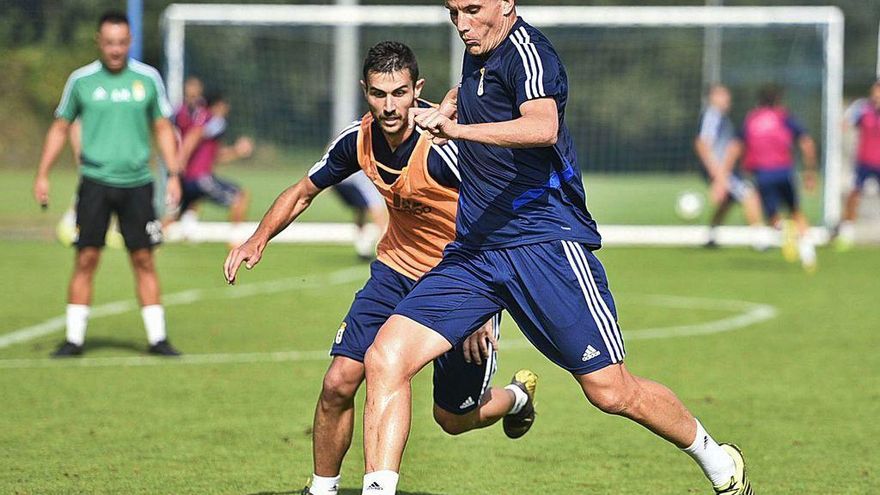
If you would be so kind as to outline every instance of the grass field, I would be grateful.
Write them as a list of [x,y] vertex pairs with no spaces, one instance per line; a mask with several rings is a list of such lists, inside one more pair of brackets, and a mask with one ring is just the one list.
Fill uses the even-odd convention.
[[[679,225],[683,223],[675,214],[674,207],[677,194],[687,190],[702,192],[706,187],[698,175],[594,175],[585,170],[585,182],[590,210],[601,224],[660,225]],[[52,203],[49,212],[41,212],[36,206],[31,195],[33,172],[22,170],[5,170],[0,185],[0,192],[8,201],[0,204],[0,228],[39,230],[49,232],[65,209],[70,205],[77,181],[74,170],[70,167],[59,166],[52,174]],[[296,182],[305,174],[307,165],[300,159],[289,166],[253,167],[241,164],[221,170],[221,175],[228,177],[250,189],[254,198],[249,216],[251,220],[259,220],[276,196],[287,186]],[[344,209],[335,194],[325,192],[302,217],[301,221],[351,221],[351,214]],[[815,225],[821,220],[821,195],[804,196],[805,208]],[[209,221],[225,220],[226,211],[206,203],[201,214],[202,219]],[[741,209],[733,208],[728,223],[744,224]],[[707,208],[702,217],[694,223],[705,223],[710,213]]]
[[[144,357],[145,337],[132,297],[131,280],[122,251],[108,251],[96,282],[95,316],[89,327],[86,358],[56,362],[46,357],[63,336],[60,323],[72,252],[48,242],[4,241],[0,246],[4,261],[0,339],[17,330],[42,323],[47,334],[0,347],[0,493],[29,494],[227,494],[296,493],[311,472],[310,423],[330,343],[353,295],[368,274],[347,247],[274,245],[258,268],[242,276],[238,287],[225,287],[219,270],[226,251],[221,245],[165,246],[159,254],[171,340],[189,356],[172,362]],[[719,440],[736,441],[746,450],[755,486],[764,494],[872,494],[880,482],[876,459],[880,397],[880,356],[877,352],[876,266],[880,251],[864,249],[842,255],[820,251],[820,272],[810,277],[774,252],[761,254],[745,250],[649,249],[612,248],[599,253],[608,270],[628,346],[630,368],[673,387]],[[444,434],[430,419],[430,373],[421,373],[415,385],[414,428],[403,466],[401,488],[405,494],[530,494],[534,493],[653,494],[710,493],[696,466],[684,455],[625,420],[608,417],[587,406],[572,379],[527,346],[509,318],[505,320],[497,383],[504,383],[518,367],[529,366],[540,374],[537,424],[523,440],[508,441],[498,427],[453,438]],[[343,495],[358,495],[362,468],[360,420],[343,472]],[[670,335],[688,328],[725,332],[685,337]],[[730,323],[761,314],[745,327]]]

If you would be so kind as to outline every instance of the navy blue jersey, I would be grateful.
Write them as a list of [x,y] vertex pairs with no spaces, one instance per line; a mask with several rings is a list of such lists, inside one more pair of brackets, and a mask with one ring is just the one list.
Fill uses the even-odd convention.
[[[309,173],[309,177],[316,186],[323,189],[337,184],[351,175],[361,170],[358,160],[357,150],[358,132],[360,124],[359,119],[346,127],[332,143],[324,157],[313,166]],[[392,151],[384,136],[378,122],[374,121],[372,125],[372,149],[377,160],[387,167],[401,171],[408,163],[419,137],[419,132],[414,132],[396,149]],[[457,151],[454,143],[441,146],[433,145],[428,157],[428,170],[432,178],[444,187],[458,188],[460,181],[457,165]],[[389,185],[399,176],[379,168],[379,172],[383,180]],[[421,101],[419,106],[426,106]]]
[[458,141],[460,171],[462,176],[457,223],[457,241],[470,248],[493,249],[554,240],[570,240],[598,248],[602,240],[586,205],[586,198],[574,145],[564,120],[568,89],[567,76],[563,65],[551,43],[542,33],[519,18],[508,37],[484,59],[465,53],[461,83],[458,96],[458,121],[462,124],[496,123],[521,118],[520,106],[527,101],[540,98],[553,98],[557,106],[559,122],[558,142],[552,147],[513,149],[467,141]]

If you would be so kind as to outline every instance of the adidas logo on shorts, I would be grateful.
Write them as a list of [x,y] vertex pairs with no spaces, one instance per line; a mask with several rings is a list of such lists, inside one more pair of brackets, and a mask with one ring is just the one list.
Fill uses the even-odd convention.
[[475,403],[474,399],[470,396],[468,396],[466,400],[460,405],[460,409],[465,409],[474,405],[475,405]]
[[588,345],[582,357],[582,361],[586,362],[600,355],[600,352],[598,351],[590,345]]

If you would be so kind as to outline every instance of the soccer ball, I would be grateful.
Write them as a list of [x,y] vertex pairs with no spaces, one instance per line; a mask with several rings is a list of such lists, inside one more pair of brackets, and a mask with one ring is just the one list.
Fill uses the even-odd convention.
[[[76,223],[76,212],[71,208],[69,208],[55,226],[56,237],[59,242],[66,247],[70,247],[77,241],[79,233]],[[124,245],[124,240],[118,228],[117,222],[114,220],[108,229],[105,239],[105,243],[107,247],[115,249],[121,249]]]
[[71,246],[77,239],[78,235],[76,223],[76,215],[73,209],[68,209],[56,225],[56,236],[59,242],[66,247]]
[[705,204],[704,198],[698,193],[690,191],[680,193],[676,201],[675,208],[676,213],[679,218],[686,221],[692,221],[698,218],[702,214]]

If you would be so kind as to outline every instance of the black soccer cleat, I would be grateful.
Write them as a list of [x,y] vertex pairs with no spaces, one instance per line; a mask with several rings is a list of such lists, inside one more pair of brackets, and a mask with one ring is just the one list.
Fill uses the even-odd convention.
[[523,369],[516,372],[511,381],[511,385],[517,386],[527,394],[528,398],[527,402],[518,413],[504,416],[503,421],[503,428],[504,432],[509,438],[514,439],[520,438],[527,433],[534,423],[536,413],[535,412],[534,400],[538,377],[533,371]]
[[299,495],[311,495],[310,492],[310,486],[306,485],[302,490]]
[[83,346],[72,343],[68,341],[66,341],[58,347],[51,355],[51,357],[56,358],[61,358],[76,357],[82,355],[83,351]]
[[155,355],[169,357],[176,357],[182,354],[170,344],[167,339],[155,343],[149,347],[149,353]]

